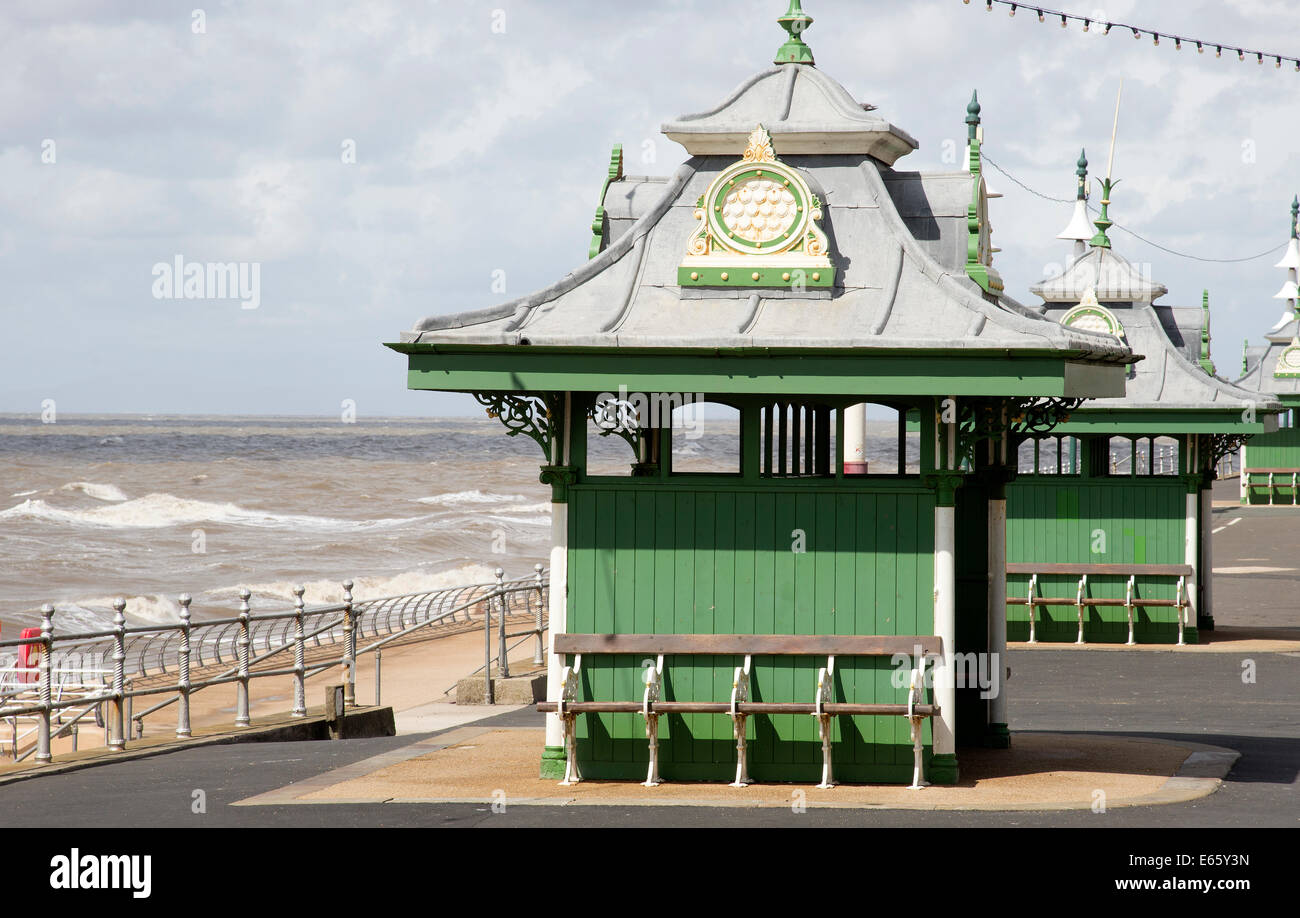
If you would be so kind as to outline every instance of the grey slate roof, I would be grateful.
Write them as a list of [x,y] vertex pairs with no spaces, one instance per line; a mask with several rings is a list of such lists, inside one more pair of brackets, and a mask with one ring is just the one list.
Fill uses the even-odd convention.
[[1293,319],[1270,334],[1266,345],[1246,348],[1247,372],[1237,380],[1237,385],[1251,392],[1291,396],[1300,395],[1300,378],[1290,377],[1277,378],[1273,375],[1281,352],[1291,341],[1296,331],[1296,323]]
[[[1060,327],[1010,299],[989,297],[965,274],[965,215],[977,178],[968,174],[893,173],[882,161],[882,142],[914,146],[912,139],[854,102],[844,89],[810,66],[785,64],[754,76],[713,113],[681,119],[665,129],[699,138],[738,132],[725,155],[693,156],[667,180],[627,179],[612,184],[606,197],[610,241],[606,249],[550,287],[492,308],[426,318],[401,337],[403,342],[449,344],[624,347],[775,347],[1027,351],[1062,350],[1074,359],[1129,363],[1132,352],[1109,336]],[[832,290],[678,288],[677,270],[696,225],[695,204],[715,176],[740,158],[750,133],[781,99],[779,89],[794,100],[785,120],[765,121],[779,159],[800,170],[821,201],[838,285]],[[858,148],[852,153],[795,155],[789,148],[831,143]]]
[[1202,308],[1158,305],[1151,301],[1166,293],[1168,289],[1144,276],[1141,271],[1111,249],[1093,247],[1069,263],[1061,276],[1037,283],[1030,289],[1045,301],[1040,311],[1055,323],[1082,300],[1089,287],[1094,285],[1099,303],[1111,311],[1123,326],[1128,344],[1145,358],[1131,368],[1124,398],[1091,399],[1078,411],[1128,409],[1192,410],[1243,408],[1252,401],[1260,412],[1280,410],[1280,404],[1266,394],[1248,390],[1205,372],[1198,363]]
[[758,122],[768,129],[779,157],[801,154],[866,153],[890,166],[901,156],[918,148],[916,139],[873,113],[875,107],[857,102],[843,86],[810,64],[780,64],[750,77],[718,106],[704,113],[683,116],[662,126],[663,133],[686,148],[693,155],[730,155],[745,148],[745,141]]

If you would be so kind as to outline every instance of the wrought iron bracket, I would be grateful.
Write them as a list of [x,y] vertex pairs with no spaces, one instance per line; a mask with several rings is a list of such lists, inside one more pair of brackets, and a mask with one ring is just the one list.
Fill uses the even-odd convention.
[[597,427],[600,436],[618,435],[628,443],[635,457],[640,458],[640,422],[635,404],[630,401],[620,401],[616,399],[610,399],[604,402],[593,403],[587,413],[587,417]]
[[488,416],[499,420],[506,427],[508,436],[527,435],[541,447],[548,464],[553,460],[556,426],[554,422],[560,415],[561,396],[556,393],[546,393],[536,396],[497,392],[473,393],[475,400],[485,407]]

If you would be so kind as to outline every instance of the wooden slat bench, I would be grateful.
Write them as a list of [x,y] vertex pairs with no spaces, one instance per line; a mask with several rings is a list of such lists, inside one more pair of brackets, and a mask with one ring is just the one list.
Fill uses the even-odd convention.
[[[1290,504],[1300,503],[1300,490],[1297,486],[1300,482],[1300,468],[1251,468],[1242,470],[1242,479],[1249,495],[1249,489],[1264,489],[1270,505],[1274,504],[1279,489],[1290,487]],[[1256,483],[1251,480],[1251,475],[1268,475],[1267,482]]]
[[[1142,607],[1172,607],[1178,610],[1178,645],[1185,646],[1184,631],[1188,604],[1186,584],[1195,571],[1191,565],[1097,563],[1093,564],[1045,563],[1007,563],[1006,570],[1007,575],[1030,575],[1025,597],[1007,596],[1007,605],[1027,605],[1029,614],[1029,643],[1037,643],[1035,628],[1035,608],[1039,606],[1072,605],[1078,609],[1078,644],[1084,644],[1084,617],[1086,607],[1126,607],[1128,626],[1127,644],[1134,645],[1134,609]],[[1177,577],[1176,599],[1149,599],[1136,596],[1136,577]],[[1124,599],[1087,597],[1088,576],[1127,576],[1126,593]],[[1049,575],[1079,577],[1074,598],[1037,596],[1039,577]]]
[[[925,703],[925,662],[942,654],[942,640],[935,636],[685,634],[607,634],[556,633],[552,651],[563,658],[573,655],[574,663],[563,668],[559,702],[539,702],[538,710],[563,717],[566,768],[563,786],[581,781],[576,752],[576,717],[585,713],[639,713],[644,717],[649,748],[649,766],[645,786],[659,785],[658,718],[665,714],[727,714],[732,720],[737,749],[737,768],[733,788],[751,784],[747,770],[746,717],[757,714],[807,714],[817,716],[823,756],[822,780],[818,787],[833,787],[830,718],[839,715],[905,716],[911,721],[914,758],[913,789],[925,786],[922,761],[921,727],[924,719],[939,714],[939,706]],[[911,658],[913,665],[906,704],[858,704],[832,701],[835,657],[891,656],[898,654]],[[722,655],[743,658],[744,663],[735,669],[729,701],[663,701],[661,696],[665,655]],[[636,654],[656,657],[655,667],[647,667],[642,701],[578,701],[583,654]],[[779,703],[750,701],[750,685],[753,657],[811,656],[825,658],[810,702]]]

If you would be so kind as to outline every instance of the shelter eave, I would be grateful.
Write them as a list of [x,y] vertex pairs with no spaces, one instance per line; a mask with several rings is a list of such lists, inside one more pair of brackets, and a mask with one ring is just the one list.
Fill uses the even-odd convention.
[[939,395],[1047,397],[1111,397],[1123,393],[1124,364],[1062,358],[1061,351],[1048,349],[1032,354],[999,350],[918,350],[914,349],[733,347],[660,349],[592,347],[513,347],[399,343],[387,345],[408,356],[408,388],[439,391],[498,391],[521,392],[558,391],[613,392],[624,385],[629,391],[767,395],[876,396]]
[[1222,434],[1255,435],[1275,432],[1278,428],[1277,416],[1272,410],[1246,414],[1240,408],[1171,410],[1158,404],[1111,410],[1080,409],[1072,413],[1069,419],[1052,430],[1053,434],[1081,436],[1094,435],[1133,435],[1147,437],[1171,436],[1182,434]]

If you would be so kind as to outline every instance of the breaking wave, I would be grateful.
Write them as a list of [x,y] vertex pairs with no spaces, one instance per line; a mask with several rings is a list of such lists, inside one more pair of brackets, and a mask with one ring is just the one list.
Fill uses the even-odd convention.
[[303,515],[280,514],[243,508],[233,503],[216,503],[187,499],[164,493],[154,493],[143,497],[84,510],[73,510],[54,507],[42,500],[29,499],[0,513],[0,519],[35,519],[72,525],[120,529],[150,529],[203,523],[241,525],[263,528],[326,531],[365,531],[403,525],[429,517],[386,519],[360,521]]

